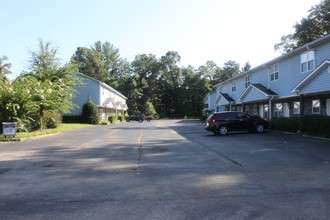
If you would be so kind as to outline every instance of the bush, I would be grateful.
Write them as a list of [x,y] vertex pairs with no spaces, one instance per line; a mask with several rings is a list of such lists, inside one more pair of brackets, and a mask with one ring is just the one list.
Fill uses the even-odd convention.
[[83,123],[83,120],[81,115],[64,115],[62,119],[62,122],[65,123]]
[[282,117],[280,118],[272,118],[270,122],[271,128],[274,130],[278,130],[290,132],[298,132],[300,129],[300,119],[297,117],[292,117],[288,118]]
[[82,118],[83,122],[91,124],[98,124],[99,122],[99,116],[97,107],[93,102],[89,101],[87,103],[83,105],[82,110]]
[[100,121],[99,124],[102,125],[108,125],[109,123],[109,121]]
[[122,115],[118,115],[118,120],[121,122],[123,122],[125,119],[126,118]]
[[112,114],[110,115],[109,115],[108,119],[110,122],[111,123],[116,123],[117,121],[117,115],[113,114]]
[[317,136],[330,138],[330,118],[329,116],[317,115],[307,115],[302,117],[302,131],[308,135]]

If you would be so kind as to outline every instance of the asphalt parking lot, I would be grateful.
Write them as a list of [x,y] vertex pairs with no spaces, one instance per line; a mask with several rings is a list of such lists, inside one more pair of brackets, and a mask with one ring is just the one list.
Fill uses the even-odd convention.
[[330,141],[290,134],[271,131],[262,134],[236,133],[225,136],[216,136],[204,130],[202,122],[195,120],[165,120],[139,123],[134,122],[80,129],[46,137],[11,143],[0,143],[0,219],[330,219]]

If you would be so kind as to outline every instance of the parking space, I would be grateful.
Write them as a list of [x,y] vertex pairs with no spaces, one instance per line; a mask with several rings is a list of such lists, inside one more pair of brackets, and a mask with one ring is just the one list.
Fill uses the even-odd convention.
[[307,138],[300,135],[275,132],[268,132],[260,134],[244,132],[229,134],[225,136],[216,136],[204,130],[203,123],[197,120],[156,120],[151,122],[127,122],[105,126],[90,127],[38,139],[12,143],[0,143],[0,216],[6,219],[82,219],[86,218],[103,219],[255,219],[327,219],[330,215],[330,175],[330,140]]

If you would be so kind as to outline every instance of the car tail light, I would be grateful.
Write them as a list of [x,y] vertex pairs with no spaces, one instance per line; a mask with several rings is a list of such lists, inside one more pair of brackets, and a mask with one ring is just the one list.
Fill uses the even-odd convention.
[[214,119],[210,119],[209,122],[216,122],[216,120]]

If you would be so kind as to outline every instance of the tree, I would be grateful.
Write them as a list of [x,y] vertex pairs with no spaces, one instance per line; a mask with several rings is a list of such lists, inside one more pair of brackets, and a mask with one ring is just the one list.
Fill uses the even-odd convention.
[[300,22],[297,22],[294,26],[295,30],[294,34],[291,34],[282,36],[280,43],[275,44],[274,49],[283,52],[287,52],[298,47],[306,44],[330,33],[330,0],[323,0],[318,4],[313,7],[308,11],[309,13],[306,18],[302,18]]
[[180,67],[177,65],[180,63],[181,59],[180,54],[179,56],[178,52],[172,51],[168,51],[165,56],[162,56],[160,60],[162,75],[167,82],[172,86],[175,88],[179,87],[180,84],[182,84],[182,75]]
[[249,71],[251,68],[251,66],[249,62],[246,62],[244,66],[241,71],[244,72]]
[[240,65],[234,61],[230,60],[225,63],[222,69],[221,82],[233,77],[239,74],[240,74]]
[[209,82],[211,85],[215,85],[215,84],[219,83],[219,80],[221,76],[222,71],[220,67],[217,66],[215,62],[211,61],[207,61],[205,65],[200,66],[198,69],[198,73],[200,76],[200,77],[204,78],[209,81]]
[[44,42],[39,38],[39,48],[35,51],[31,51],[31,57],[29,60],[29,70],[23,73],[20,78],[26,78],[30,83],[31,102],[30,104],[37,115],[39,122],[39,129],[43,129],[43,122],[44,112],[51,112],[68,113],[74,106],[71,100],[73,95],[75,92],[74,88],[77,83],[77,81],[72,74],[74,68],[70,65],[61,65],[60,60],[57,56],[58,50],[52,46],[51,42]]
[[101,41],[97,41],[94,45],[89,48],[83,47],[78,47],[71,59],[71,63],[77,66],[79,72],[94,78],[103,82],[105,82],[111,86],[113,85],[118,86],[117,82],[121,77],[121,69],[122,71],[121,65],[124,64],[124,61],[120,59],[119,49],[115,48],[113,45],[108,42],[102,43]]
[[0,78],[2,78],[6,76],[7,74],[11,74],[12,72],[10,71],[11,65],[11,63],[6,63],[4,62],[8,60],[8,57],[7,56],[3,56],[1,57],[0,58]]
[[82,110],[82,118],[84,122],[92,124],[98,124],[99,122],[99,116],[98,112],[97,107],[92,101],[88,101],[87,103],[83,105]]

